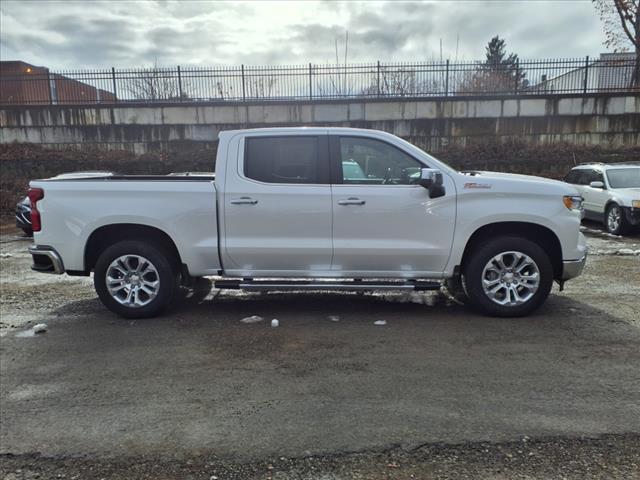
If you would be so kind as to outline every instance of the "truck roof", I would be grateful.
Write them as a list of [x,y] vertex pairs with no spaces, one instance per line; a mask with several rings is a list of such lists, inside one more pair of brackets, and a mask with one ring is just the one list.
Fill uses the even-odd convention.
[[345,127],[301,126],[299,127],[275,127],[253,128],[245,129],[225,130],[220,132],[219,135],[227,134],[250,133],[267,133],[271,134],[301,132],[310,133],[337,133],[341,134],[356,133],[366,133],[372,136],[380,135],[384,136],[392,134],[378,130]]
[[626,162],[608,163],[598,162],[584,163],[579,165],[572,168],[572,170],[583,169],[614,169],[634,167],[640,167],[640,161],[629,161],[631,162]]

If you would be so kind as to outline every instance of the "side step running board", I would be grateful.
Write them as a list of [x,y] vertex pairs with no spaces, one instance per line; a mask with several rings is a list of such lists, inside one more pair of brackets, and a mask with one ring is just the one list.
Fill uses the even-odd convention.
[[441,286],[441,282],[431,281],[357,281],[322,281],[318,280],[314,281],[279,281],[257,280],[243,279],[245,280],[217,280],[214,282],[215,288],[222,289],[265,290],[415,290],[419,291],[434,290],[439,290]]

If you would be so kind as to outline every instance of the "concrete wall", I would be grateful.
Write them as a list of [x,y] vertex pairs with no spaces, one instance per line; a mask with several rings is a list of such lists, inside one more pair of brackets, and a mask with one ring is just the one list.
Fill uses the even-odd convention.
[[382,100],[249,103],[229,103],[181,105],[39,106],[17,107],[0,107],[0,143],[20,142],[45,144],[52,147],[91,145],[109,149],[129,149],[138,153],[185,143],[215,144],[220,130],[254,127],[308,125],[329,125],[379,129],[391,132],[433,151],[452,143],[464,145],[476,142],[515,139],[535,144],[569,143],[615,147],[640,144],[640,96],[616,95],[559,96],[555,95],[515,98],[457,98]]

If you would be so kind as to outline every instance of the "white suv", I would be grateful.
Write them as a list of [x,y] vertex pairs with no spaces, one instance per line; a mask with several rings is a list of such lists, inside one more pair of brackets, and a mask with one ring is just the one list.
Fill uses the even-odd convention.
[[575,185],[584,199],[583,206],[586,218],[603,223],[609,233],[620,235],[640,226],[640,162],[623,163],[607,164],[598,163],[584,164],[573,168],[565,178],[565,182]]

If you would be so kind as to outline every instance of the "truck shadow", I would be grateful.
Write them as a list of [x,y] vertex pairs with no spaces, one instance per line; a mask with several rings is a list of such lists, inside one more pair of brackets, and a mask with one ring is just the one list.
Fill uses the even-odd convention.
[[544,305],[530,316],[519,318],[493,318],[480,315],[467,306],[455,304],[438,292],[413,293],[371,292],[364,293],[327,291],[309,292],[251,292],[211,289],[211,282],[200,284],[196,289],[181,294],[164,314],[156,318],[131,320],[121,318],[107,310],[97,298],[70,302],[52,311],[48,316],[71,319],[75,316],[75,321],[107,321],[115,325],[135,322],[140,325],[157,323],[168,324],[177,322],[182,325],[205,326],[213,323],[220,326],[236,324],[246,326],[240,320],[253,315],[262,317],[264,325],[272,319],[300,325],[319,322],[340,324],[346,322],[369,324],[382,320],[398,325],[415,322],[470,322],[488,324],[499,323],[517,325],[529,324],[555,328],[562,325],[580,329],[593,324],[605,325],[618,324],[634,328],[624,320],[607,311],[596,308],[561,294],[552,294]]

